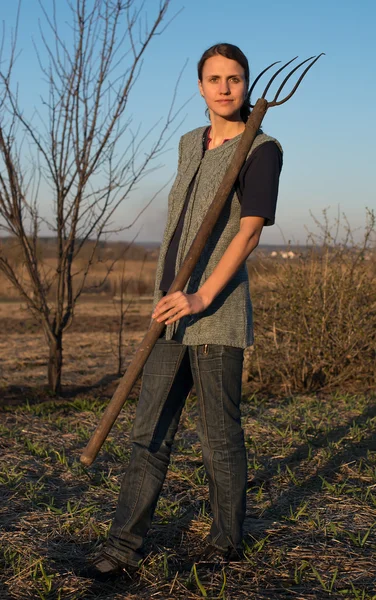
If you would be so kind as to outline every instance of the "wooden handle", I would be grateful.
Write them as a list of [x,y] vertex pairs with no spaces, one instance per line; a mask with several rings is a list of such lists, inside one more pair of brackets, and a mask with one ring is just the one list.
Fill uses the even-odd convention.
[[[256,103],[247,121],[245,130],[236,149],[235,153],[216,194],[195,237],[180,269],[169,289],[169,293],[183,290],[192,273],[233,187],[259,129],[268,107],[267,100],[259,99]],[[134,385],[142,371],[143,367],[164,327],[163,323],[153,322],[151,326],[137,350],[127,370],[121,380],[96,429],[80,458],[82,465],[91,466],[112,427]]]

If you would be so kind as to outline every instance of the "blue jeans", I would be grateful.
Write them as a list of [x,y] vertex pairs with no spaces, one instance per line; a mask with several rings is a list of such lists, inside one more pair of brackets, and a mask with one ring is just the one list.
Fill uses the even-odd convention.
[[151,522],[168,468],[172,445],[184,404],[193,384],[196,388],[199,413],[198,433],[202,448],[203,461],[208,478],[210,501],[213,517],[209,540],[215,546],[224,551],[241,545],[246,503],[247,464],[240,410],[243,349],[220,345],[186,346],[175,341],[159,338],[144,367],[140,397],[131,436],[132,450],[129,466],[123,479],[115,514],[105,551],[129,564],[136,565],[142,557],[142,546]]

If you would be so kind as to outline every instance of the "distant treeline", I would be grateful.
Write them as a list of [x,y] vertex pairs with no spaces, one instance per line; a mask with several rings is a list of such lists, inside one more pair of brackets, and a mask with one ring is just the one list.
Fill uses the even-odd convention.
[[[95,259],[100,261],[125,259],[136,261],[154,261],[158,258],[160,246],[157,242],[149,242],[139,243],[123,241],[103,241],[98,242],[95,254]],[[297,257],[302,257],[314,250],[320,255],[323,251],[324,246],[267,244],[260,244],[257,248],[255,252],[250,255],[250,260],[271,256],[275,253],[280,257],[284,253],[291,252]],[[37,243],[39,257],[45,259],[56,258],[57,247],[56,246],[56,238],[52,237],[39,237]],[[0,237],[0,250],[9,258],[16,261],[18,256],[21,256],[17,239],[10,236],[8,237]],[[90,257],[93,249],[94,241],[89,241],[85,242],[79,254],[79,259],[84,260]],[[78,238],[75,245],[77,249],[81,243]],[[349,248],[348,252],[353,253],[354,249]],[[327,251],[332,249],[326,247]]]
[[[146,245],[146,247],[140,244],[123,241],[100,241],[97,245],[95,256],[97,260],[113,260],[125,258],[129,260],[155,260],[158,255],[159,249],[158,245]],[[53,237],[39,237],[37,243],[37,250],[40,257],[44,259],[55,258],[57,251],[57,240]],[[0,249],[6,256],[15,260],[21,256],[18,240],[14,237],[0,237]],[[84,243],[79,255],[84,260],[90,256],[95,242],[89,240]],[[78,238],[75,245],[77,249],[81,243]]]

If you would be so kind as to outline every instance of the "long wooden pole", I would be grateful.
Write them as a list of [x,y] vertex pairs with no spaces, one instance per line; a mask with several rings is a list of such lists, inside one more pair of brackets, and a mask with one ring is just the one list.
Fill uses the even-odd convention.
[[[247,121],[245,129],[233,157],[210,207],[185,258],[183,263],[170,288],[169,293],[183,290],[191,275],[210,235],[228,198],[259,129],[268,108],[268,102],[261,97],[256,103]],[[98,425],[80,458],[81,462],[89,467],[94,461],[142,370],[144,365],[164,327],[163,323],[153,322],[147,333],[138,348],[126,372],[121,380]]]

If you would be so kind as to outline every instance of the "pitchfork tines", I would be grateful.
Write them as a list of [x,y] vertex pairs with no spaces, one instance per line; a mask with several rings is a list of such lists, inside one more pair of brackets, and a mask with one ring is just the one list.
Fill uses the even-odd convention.
[[[320,57],[326,53],[322,53],[317,56],[313,56],[303,61],[290,71],[281,84],[276,93],[272,101],[268,101],[268,107],[280,105],[290,99],[299,86],[302,80],[311,67],[315,64]],[[309,65],[304,70],[290,93],[284,98],[278,101],[279,95],[289,79],[299,68],[309,61],[311,61]],[[295,60],[299,57],[295,57],[279,68],[269,81],[265,88],[261,98],[265,99],[271,85],[278,75]],[[251,87],[248,93],[249,97],[250,98],[253,91],[260,78],[272,67],[281,61],[276,61],[263,70],[256,78]],[[254,108],[253,103],[250,107]]]

